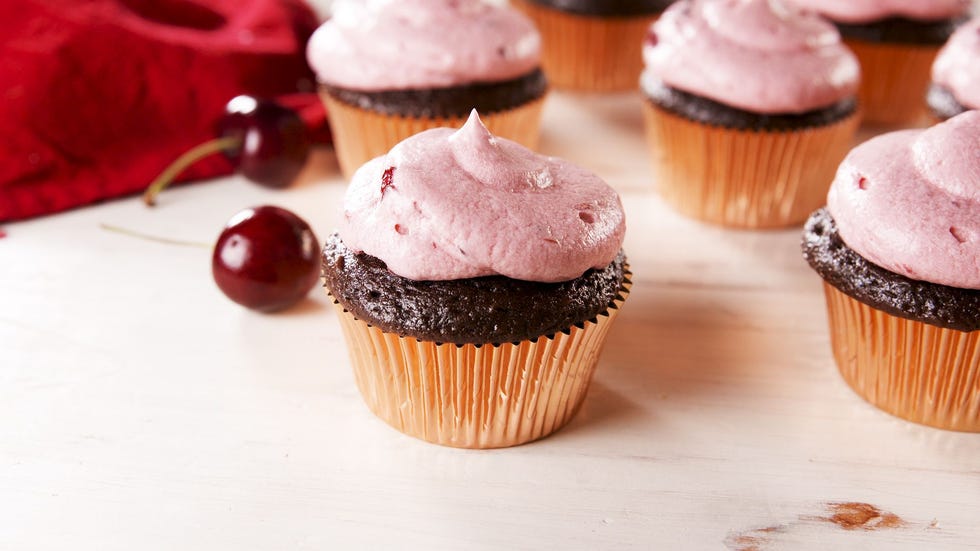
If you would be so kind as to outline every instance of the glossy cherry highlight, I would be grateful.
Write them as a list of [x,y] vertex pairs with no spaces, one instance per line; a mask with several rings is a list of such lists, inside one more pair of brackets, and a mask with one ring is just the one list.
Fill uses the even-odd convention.
[[288,186],[297,176],[307,161],[311,148],[311,142],[302,118],[296,111],[269,100],[262,100],[249,96],[237,96],[228,102],[218,126],[219,137],[201,144],[184,153],[161,173],[148,187],[143,197],[147,205],[154,205],[156,196],[187,168],[202,158],[220,152],[225,154],[245,177],[263,186],[277,188]]
[[301,300],[318,281],[320,272],[320,245],[309,224],[288,210],[273,206],[261,206],[243,210],[232,217],[220,235],[212,255],[212,271],[215,282],[225,295],[235,302],[251,309],[268,312],[284,309]]
[[305,164],[310,152],[310,144],[304,123],[297,112],[274,102],[258,100],[250,96],[237,96],[226,105],[226,113],[219,125],[219,131],[222,138],[234,138],[241,146],[222,150],[226,156],[238,165],[239,172],[251,180],[267,187],[282,188],[293,182]]

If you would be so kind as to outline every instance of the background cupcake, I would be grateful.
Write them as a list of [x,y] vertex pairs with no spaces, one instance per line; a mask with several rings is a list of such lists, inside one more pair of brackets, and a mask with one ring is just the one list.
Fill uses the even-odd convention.
[[541,31],[543,39],[543,65],[550,81],[555,87],[572,90],[606,92],[636,89],[639,75],[642,69],[641,44],[648,27],[673,0],[514,0],[513,4],[531,17]]
[[872,404],[905,419],[947,429],[980,432],[980,185],[980,112],[970,111],[928,130],[901,131],[879,136],[854,149],[842,164],[828,196],[828,205],[810,217],[804,232],[804,256],[825,281],[833,351],[838,366],[847,383]]
[[822,204],[837,165],[846,153],[859,120],[855,95],[860,75],[856,59],[841,43],[834,27],[812,14],[805,14],[765,0],[685,0],[670,7],[651,30],[644,47],[646,66],[641,83],[646,96],[645,109],[656,183],[664,200],[685,215],[722,225],[751,228],[777,227],[801,223],[813,209]]
[[552,433],[570,420],[584,399],[605,335],[629,289],[628,270],[620,248],[626,226],[618,195],[594,174],[560,160],[539,156],[511,141],[493,137],[474,114],[461,130],[436,129],[417,134],[357,171],[345,197],[343,221],[338,233],[327,241],[322,259],[326,287],[335,299],[359,389],[372,412],[400,431],[431,442],[457,447],[488,448],[520,444]]
[[308,45],[308,58],[321,84],[322,95],[327,106],[340,167],[347,177],[368,159],[384,153],[401,140],[426,128],[462,125],[471,109],[477,108],[484,116],[487,125],[497,134],[533,148],[537,144],[541,111],[547,87],[540,65],[540,38],[531,21],[515,10],[475,0],[343,0],[335,4],[332,17],[315,32]]
[[945,120],[970,109],[980,109],[980,17],[962,26],[956,31],[938,55],[932,69],[932,81],[927,98],[932,114],[940,120]]
[[863,77],[859,95],[864,122],[874,124],[895,125],[919,123],[923,121],[926,110],[922,100],[930,83],[930,68],[940,48],[948,39],[957,25],[966,18],[970,7],[970,0],[787,0],[803,8],[817,12],[834,22],[847,44],[856,54],[861,64]]

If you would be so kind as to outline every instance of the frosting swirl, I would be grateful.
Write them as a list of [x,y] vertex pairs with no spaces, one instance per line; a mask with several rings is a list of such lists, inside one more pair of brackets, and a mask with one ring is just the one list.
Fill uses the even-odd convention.
[[980,18],[975,18],[957,29],[939,53],[932,68],[932,77],[934,82],[948,89],[959,103],[968,108],[980,109]]
[[422,132],[398,144],[388,154],[368,162],[355,173],[344,200],[344,216],[338,232],[347,247],[382,259],[393,273],[414,280],[449,280],[501,274],[512,279],[546,282],[566,281],[581,276],[587,269],[606,267],[620,250],[625,232],[625,216],[617,193],[595,174],[560,159],[539,155],[514,142],[491,135],[474,111],[462,129],[439,128]]
[[855,95],[859,77],[859,66],[855,57],[842,43],[835,27],[817,16],[792,9],[775,0],[683,0],[671,6],[652,27],[643,51],[646,69],[642,78],[645,89],[650,90],[660,83],[737,108],[763,114],[800,113],[829,106]]
[[868,261],[912,279],[967,289],[980,289],[980,139],[980,111],[969,111],[929,129],[894,132],[877,137],[855,148],[842,162],[828,195],[828,208],[845,243]]
[[516,10],[487,3],[481,0],[341,0],[335,6],[332,16],[311,36],[307,49],[308,61],[321,82],[344,88],[366,91],[447,87],[473,83],[509,80],[531,72],[540,65],[540,36],[530,20]]
[[836,22],[847,23],[866,23],[893,17],[902,17],[915,20],[932,21],[958,17],[968,12],[970,0],[787,0],[801,8],[818,13]]

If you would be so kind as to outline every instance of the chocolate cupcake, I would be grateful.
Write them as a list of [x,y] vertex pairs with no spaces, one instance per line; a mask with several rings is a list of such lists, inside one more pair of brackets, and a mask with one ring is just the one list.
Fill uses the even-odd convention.
[[980,174],[980,112],[970,111],[926,131],[903,131],[879,136],[854,149],[842,163],[829,193],[827,208],[816,211],[804,227],[803,256],[824,280],[834,358],[843,377],[858,394],[885,411],[914,422],[955,430],[980,432],[980,190],[975,183]]
[[980,109],[980,18],[976,18],[959,28],[940,51],[932,67],[932,81],[927,97],[927,103],[933,114],[940,122],[972,109]]
[[788,0],[799,7],[819,13],[833,22],[838,28],[846,43],[855,53],[860,61],[863,76],[859,93],[863,119],[867,123],[885,125],[904,125],[922,123],[926,111],[922,100],[930,84],[930,68],[941,46],[948,40],[955,29],[967,17],[970,7],[970,0]]
[[396,2],[362,2],[358,0],[339,0],[331,17],[310,38],[307,57],[321,84],[321,94],[327,107],[340,167],[347,178],[366,161],[384,153],[406,137],[429,128],[462,125],[472,108],[482,113],[488,126],[497,134],[533,148],[537,145],[541,112],[548,85],[540,66],[540,37],[532,22],[515,10],[477,0],[407,0]]
[[539,156],[512,141],[492,136],[474,113],[462,129],[434,129],[413,136],[357,171],[345,197],[343,223],[323,249],[323,276],[345,334],[358,386],[371,411],[402,432],[428,441],[456,447],[486,448],[516,445],[546,436],[569,421],[584,399],[607,330],[629,292],[629,272],[621,247],[626,224],[619,198],[612,189],[593,174],[558,159]]
[[542,33],[543,45],[543,65],[550,81],[558,88],[581,91],[610,92],[636,89],[639,75],[642,69],[641,44],[647,28],[674,0],[516,0],[512,3],[532,18]]
[[390,271],[382,260],[364,253],[356,253],[345,245],[339,235],[334,234],[326,243],[323,253],[323,271],[325,282],[331,293],[354,316],[384,331],[424,341],[465,345],[516,343],[541,337],[552,338],[557,333],[595,319],[619,299],[625,276],[625,257],[621,254],[602,269],[589,269],[582,275],[571,280],[551,283],[521,280],[498,275],[454,280],[418,281],[400,276]]
[[733,227],[750,228],[780,227],[801,223],[813,209],[822,204],[837,165],[845,155],[858,123],[856,92],[859,75],[857,60],[841,43],[834,27],[815,16],[790,9],[776,9],[766,0],[684,0],[670,7],[651,29],[644,46],[645,69],[641,81],[656,184],[663,199],[681,213],[705,221]]

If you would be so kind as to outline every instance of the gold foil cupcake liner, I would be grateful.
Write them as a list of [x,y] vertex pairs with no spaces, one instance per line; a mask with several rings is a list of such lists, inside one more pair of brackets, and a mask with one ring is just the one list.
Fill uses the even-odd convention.
[[845,38],[845,43],[855,54],[861,66],[862,76],[859,92],[859,102],[862,107],[863,123],[892,126],[918,124],[924,124],[928,119],[928,110],[925,98],[931,81],[931,68],[940,48],[936,46],[906,45],[870,42]]
[[[465,123],[469,113],[458,117],[425,118],[388,115],[350,105],[334,98],[327,92],[320,92],[325,104],[340,168],[345,177],[349,179],[356,170],[367,161],[384,154],[401,141],[424,130],[441,127],[459,128]],[[482,121],[494,135],[516,141],[529,148],[536,149],[539,137],[540,122],[545,96],[507,110],[480,114]]]
[[542,65],[550,83],[557,88],[582,91],[605,92],[637,90],[640,74],[643,68],[642,44],[650,25],[657,19],[657,15],[626,17],[602,17],[578,15],[538,5],[525,0],[511,2],[534,21],[542,36]]
[[644,110],[648,140],[652,151],[653,169],[656,186],[664,201],[684,215],[724,226],[744,228],[776,228],[801,224],[814,209],[826,204],[826,195],[838,166],[850,148],[859,120],[857,113],[831,124],[790,131],[759,131],[730,129],[697,122],[664,110],[649,101],[644,101]]
[[830,332],[834,357],[844,379],[861,397],[884,411],[913,422],[949,430],[980,432],[980,331],[966,332],[943,328],[889,314],[858,301],[825,282],[824,286],[829,315]]
[[357,386],[369,409],[388,424],[407,435],[445,446],[486,449],[513,446],[539,439],[557,431],[573,418],[585,398],[606,335],[628,294],[631,283],[626,270],[623,286],[610,306],[595,318],[553,335],[515,343],[464,345],[431,342],[384,331],[354,316],[335,300],[335,306],[347,344]]

